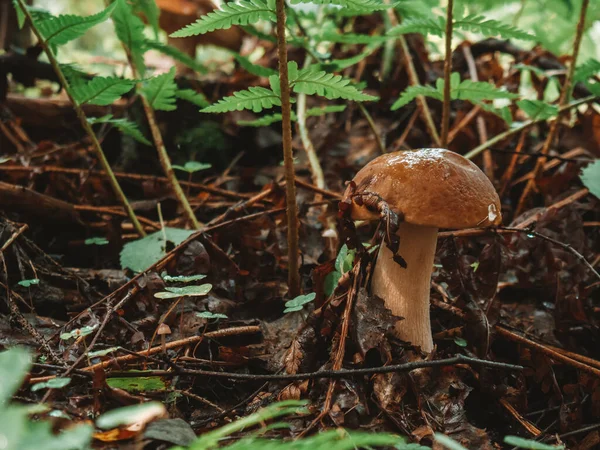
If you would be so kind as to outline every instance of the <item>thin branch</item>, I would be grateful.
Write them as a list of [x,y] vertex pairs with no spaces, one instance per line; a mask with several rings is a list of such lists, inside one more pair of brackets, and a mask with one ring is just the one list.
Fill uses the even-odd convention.
[[289,79],[287,63],[287,51],[285,31],[286,14],[285,9],[285,0],[276,0],[277,32],[281,99],[282,129],[284,164],[286,181],[287,230],[288,252],[288,281],[289,297],[294,299],[300,292],[299,259],[299,248],[298,243],[299,235],[297,210],[294,166],[292,144],[291,113]]
[[34,22],[29,10],[25,4],[24,0],[17,0],[20,8],[30,25],[57,76],[61,85],[64,89],[76,113],[82,127],[90,139],[96,155],[108,177],[111,186],[115,195],[123,206],[134,226],[138,234],[143,237],[146,234],[141,224],[137,218],[130,204],[122,190],[118,182],[95,134],[82,108],[75,100],[72,94],[68,83],[51,48],[50,48],[42,35],[37,28]]
[[450,117],[450,104],[451,100],[450,96],[451,92],[450,80],[452,67],[452,45],[453,23],[453,6],[454,0],[448,0],[446,20],[445,39],[445,51],[444,74],[444,88],[443,109],[441,135],[441,145],[444,149],[448,144],[448,137]]

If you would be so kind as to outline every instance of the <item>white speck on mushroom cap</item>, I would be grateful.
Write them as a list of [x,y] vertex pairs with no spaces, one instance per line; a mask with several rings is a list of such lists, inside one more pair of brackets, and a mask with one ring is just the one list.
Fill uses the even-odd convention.
[[448,152],[448,150],[437,148],[430,149],[422,149],[418,151],[409,151],[401,152],[399,155],[389,159],[387,164],[392,164],[402,159],[404,166],[412,168],[425,161],[438,162],[443,162],[445,156]]

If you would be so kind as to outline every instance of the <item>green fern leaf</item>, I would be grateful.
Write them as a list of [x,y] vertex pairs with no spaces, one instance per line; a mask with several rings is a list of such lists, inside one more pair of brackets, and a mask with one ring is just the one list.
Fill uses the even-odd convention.
[[[273,124],[282,120],[282,116],[279,112],[274,114],[266,115],[257,119],[253,120],[240,120],[236,123],[241,126],[258,127],[264,127],[269,126]],[[292,120],[296,120],[295,116],[292,112]]]
[[134,12],[131,6],[124,0],[117,0],[113,3],[116,5],[112,16],[117,36],[131,57],[140,76],[143,76],[145,69],[144,60],[143,56],[145,51],[145,46],[144,25],[142,21]]
[[175,66],[168,73],[162,74],[152,78],[145,80],[140,90],[140,94],[146,98],[152,108],[156,110],[171,111],[176,109],[176,99],[175,95],[177,88],[177,86],[174,80],[175,74]]
[[209,106],[210,104],[206,98],[203,94],[192,89],[179,89],[174,92],[176,97],[187,101],[199,107],[204,108]]
[[393,27],[387,32],[387,36],[397,36],[410,33],[430,34],[442,37],[445,32],[445,20],[440,17],[436,19],[424,17],[420,18],[418,17],[404,20],[401,24]]
[[536,40],[535,36],[510,25],[499,22],[495,20],[491,20],[479,15],[469,15],[461,19],[454,20],[454,28],[480,33],[488,36],[499,36],[506,39],[515,38],[513,39],[530,40]]
[[388,9],[394,6],[393,4],[386,4],[378,0],[292,0],[291,4],[310,3],[320,5],[335,5],[354,10],[373,12]]
[[236,52],[232,52],[235,59],[240,65],[243,68],[250,73],[257,76],[266,78],[270,76],[278,73],[276,70],[262,66],[253,63],[247,58],[243,56]]
[[330,62],[326,63],[322,63],[311,66],[316,70],[324,70],[329,72],[340,71],[352,66],[358,63],[369,56],[381,47],[382,43],[374,43],[367,46],[364,51],[352,57],[343,59],[335,59]]
[[146,40],[144,44],[145,44],[146,49],[152,49],[164,54],[184,64],[195,71],[204,74],[208,72],[207,68],[200,64],[193,58],[174,47],[154,40]]
[[90,104],[106,106],[111,104],[123,95],[131,90],[135,84],[135,80],[131,80],[114,77],[106,77],[94,76],[91,80],[86,81],[78,77],[74,77],[74,72],[69,75],[71,79],[71,92],[75,101],[79,105]]
[[114,118],[111,114],[105,116],[96,118],[87,118],[88,123],[92,124],[105,123],[110,124],[119,130],[120,132],[133,138],[137,141],[145,145],[152,146],[151,142],[145,137],[139,129],[137,124],[134,122],[124,118],[118,119]]
[[41,20],[36,20],[35,24],[41,34],[47,43],[54,47],[60,46],[83,35],[88,30],[94,26],[106,20],[112,13],[116,6],[114,3],[102,11],[96,14],[84,17],[71,14],[55,16]]
[[316,94],[331,99],[341,98],[356,101],[367,101],[376,100],[379,98],[365,94],[350,84],[351,80],[343,77],[322,71],[316,71],[309,67],[298,72],[297,78],[292,78],[290,74],[291,86],[296,93],[303,93],[308,95],[312,95]]
[[22,29],[25,23],[26,17],[24,12],[21,6],[17,0],[12,0],[13,6],[15,10],[17,19],[18,29]]
[[592,76],[600,74],[600,61],[594,59],[590,59],[578,67],[576,69],[574,76],[574,81],[577,82],[584,81],[588,80]]
[[319,41],[325,41],[334,43],[353,44],[366,44],[381,43],[386,41],[390,38],[384,36],[374,35],[374,36],[363,34],[346,33],[342,34],[328,31],[323,33],[320,37]]
[[433,98],[439,100],[443,100],[443,94],[436,89],[430,86],[414,85],[416,86],[410,86],[402,92],[401,96],[394,103],[391,108],[392,110],[396,110],[406,105],[412,101],[419,96],[423,96]]
[[234,92],[232,96],[226,97],[220,100],[216,103],[208,107],[201,110],[201,112],[214,113],[221,113],[233,111],[240,111],[245,109],[249,109],[256,113],[274,106],[281,106],[281,101],[279,95],[269,89],[261,87],[251,87],[247,90]]
[[187,37],[202,34],[219,29],[224,29],[229,28],[233,25],[244,25],[253,24],[261,20],[276,22],[274,1],[270,0],[242,0],[237,2],[222,3],[221,8],[201,17],[197,21],[170,35],[172,37]]
[[538,100],[521,100],[516,103],[529,117],[532,120],[546,120],[550,118],[555,117],[558,113],[558,107]]
[[[488,82],[477,82],[470,80],[463,80],[461,83],[451,89],[451,98],[454,100],[467,100],[473,102],[496,99],[505,98],[509,99],[518,98],[518,95],[499,88]],[[443,94],[443,88],[438,87],[438,91]]]
[[141,13],[146,19],[148,23],[153,29],[155,38],[158,39],[158,37],[160,30],[159,22],[160,10],[155,0],[132,0],[132,4],[133,10],[137,13]]

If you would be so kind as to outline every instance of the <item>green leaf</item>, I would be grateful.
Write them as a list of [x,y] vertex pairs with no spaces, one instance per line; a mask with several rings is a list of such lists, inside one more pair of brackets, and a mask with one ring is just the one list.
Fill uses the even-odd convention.
[[37,383],[31,386],[31,391],[34,392],[43,389],[58,389],[62,388],[66,386],[71,382],[71,378],[67,377],[61,378],[54,378],[44,382]]
[[[461,82],[457,86],[453,86],[451,90],[451,98],[454,100],[467,100],[473,102],[496,99],[507,98],[509,99],[518,98],[518,94],[511,93],[503,89],[500,89],[491,83],[487,82],[477,82],[467,79]],[[443,90],[441,92],[443,95]]]
[[588,59],[587,61],[576,68],[574,76],[574,82],[586,81],[591,77],[600,74],[600,61],[593,59]]
[[511,38],[525,40],[535,40],[536,36],[519,29],[511,25],[505,24],[495,20],[491,20],[479,15],[472,14],[460,19],[455,20],[453,24],[454,29],[460,29],[483,34],[487,37],[495,36],[499,36],[505,39],[509,39]]
[[331,99],[341,98],[356,101],[366,101],[377,100],[377,97],[365,94],[350,84],[351,80],[343,77],[322,71],[315,71],[309,68],[301,70],[295,80],[290,79],[292,87],[294,92],[312,95],[316,94]]
[[106,106],[111,104],[117,100],[124,94],[130,91],[135,84],[135,80],[130,80],[113,77],[104,77],[96,76],[87,82],[81,79],[74,79],[71,83],[71,92],[78,105],[88,104],[86,103],[97,105]]
[[18,28],[22,29],[25,23],[26,18],[25,14],[18,1],[19,0],[12,0],[13,2],[13,6],[14,6],[17,18]]
[[133,62],[140,76],[143,76],[145,70],[144,57],[145,47],[144,24],[140,18],[134,12],[130,4],[125,0],[115,0],[116,6],[112,15],[112,19],[115,27],[115,31],[120,41],[124,46],[126,50],[131,56]]
[[156,110],[171,111],[176,110],[176,94],[177,86],[174,80],[175,76],[175,67],[172,67],[168,73],[162,74],[145,80],[139,90],[140,94],[144,96],[152,108]]
[[435,433],[434,437],[436,442],[437,442],[442,445],[446,448],[450,450],[467,450],[467,449],[457,442],[447,436],[444,435],[440,433]]
[[335,5],[354,10],[362,11],[366,13],[371,12],[380,11],[391,8],[395,5],[391,3],[386,4],[378,0],[292,0],[290,4],[310,3],[320,5]]
[[164,54],[182,63],[197,72],[204,74],[208,72],[207,68],[185,53],[172,46],[153,40],[146,39],[144,44],[147,49],[152,49]]
[[177,246],[195,232],[194,230],[184,230],[166,227],[139,240],[126,243],[123,248],[120,255],[120,261],[122,269],[128,268],[136,272],[141,272],[151,266],[162,258],[166,253],[166,244],[164,241],[163,232],[166,236],[167,241]]
[[539,100],[521,100],[517,101],[517,105],[524,111],[531,120],[546,120],[550,118],[555,117],[558,113],[558,107]]
[[134,122],[124,118],[116,119],[110,114],[102,117],[94,118],[87,118],[87,121],[91,124],[106,123],[111,125],[118,129],[122,134],[127,135],[131,137],[137,141],[145,145],[150,146],[152,145],[150,141],[145,137],[139,129],[137,124]]
[[21,384],[31,366],[31,357],[28,351],[20,347],[16,347],[0,353],[0,380],[3,380],[0,384],[0,404],[3,408]]
[[388,36],[397,36],[410,33],[430,34],[443,37],[445,33],[445,20],[440,17],[436,19],[425,17],[417,17],[415,18],[407,18],[402,23],[391,28],[386,34]]
[[270,108],[274,106],[281,106],[281,101],[279,95],[269,89],[261,87],[251,87],[247,90],[234,92],[232,96],[226,97],[220,100],[216,103],[208,107],[201,110],[201,112],[220,113],[249,109],[256,113],[260,112],[264,109]]
[[278,74],[277,70],[276,70],[259,65],[252,63],[248,58],[243,56],[236,52],[232,52],[234,58],[240,65],[243,68],[250,73],[257,76],[262,77],[268,78],[269,76]]
[[100,429],[109,429],[133,424],[145,420],[149,417],[160,417],[166,414],[166,410],[163,404],[155,401],[152,402],[119,408],[105,413],[97,419],[96,424]]
[[133,8],[136,13],[141,13],[146,19],[148,23],[152,28],[154,32],[155,37],[157,40],[160,30],[159,22],[160,10],[155,0],[132,0],[132,4]]
[[583,169],[581,173],[580,177],[583,183],[589,190],[593,195],[600,199],[600,159],[596,159],[596,160]]
[[78,329],[74,329],[69,332],[61,333],[59,338],[63,340],[68,340],[72,338],[84,337],[89,335],[97,328],[97,324],[93,326],[85,326]]
[[67,15],[52,16],[43,20],[35,20],[35,26],[48,44],[57,47],[62,45],[83,35],[87,30],[109,18],[117,4],[113,3],[99,13],[85,17],[67,14]]
[[327,31],[321,35],[319,40],[324,41],[336,43],[350,44],[368,44],[381,43],[387,41],[389,37],[374,35],[373,36],[364,34],[346,33],[341,34],[336,32],[331,32]]
[[178,89],[174,92],[176,97],[187,101],[199,107],[204,108],[210,105],[209,101],[206,99],[205,95],[192,89]]
[[121,348],[118,346],[114,346],[116,347],[112,347],[105,349],[89,352],[87,352],[87,356],[91,358],[94,358],[108,355],[109,354],[117,351]]
[[289,301],[285,302],[285,307],[284,313],[299,311],[303,309],[304,305],[313,301],[316,297],[316,293],[308,293],[310,294],[300,295]]
[[84,241],[85,245],[96,245],[101,246],[106,245],[110,242],[104,237],[91,237],[93,238],[89,238]]
[[276,22],[275,8],[265,0],[242,0],[236,2],[222,3],[220,9],[211,12],[204,16],[200,17],[197,21],[170,35],[172,37],[187,37],[207,33],[219,29],[225,29],[229,28],[233,25],[244,25],[253,24],[261,20]]
[[335,59],[330,62],[325,62],[311,66],[314,70],[322,70],[330,72],[339,71],[343,70],[356,64],[360,62],[370,55],[375,51],[381,47],[381,43],[378,42],[369,44],[364,51],[358,54],[353,57],[342,59]]
[[561,450],[566,447],[563,445],[551,445],[524,438],[509,435],[504,437],[504,443],[513,446],[520,448],[534,450]]
[[197,313],[196,312],[196,316],[207,319],[227,319],[228,317],[227,315],[218,313],[213,313],[209,311],[205,311]]
[[212,167],[212,165],[211,164],[196,162],[198,161],[187,161],[184,166],[176,165],[171,166],[175,169],[187,172],[188,173],[194,173],[198,171],[205,170]]
[[331,272],[326,276],[324,283],[324,292],[326,296],[331,296],[335,290],[337,286],[342,275],[338,270]]
[[[166,390],[166,386],[164,381],[160,377],[154,376],[146,377],[140,376],[138,377],[110,377],[106,379],[107,384],[112,388],[122,389],[128,392],[137,393],[161,392]],[[139,372],[144,373],[141,371],[129,371],[132,372]]]
[[392,110],[396,110],[406,105],[412,101],[419,96],[423,96],[433,98],[439,100],[443,100],[443,95],[436,89],[430,86],[414,85],[416,86],[410,86],[402,92],[401,96],[394,103],[391,108]]
[[454,340],[455,344],[460,347],[466,347],[467,345],[467,341],[464,339],[460,337],[455,337]]
[[27,287],[26,288],[30,287],[34,285],[38,285],[40,281],[40,280],[36,278],[34,279],[20,280],[17,284],[23,287]]
[[341,248],[336,258],[335,265],[336,270],[342,274],[349,272],[352,268],[356,252],[356,250],[352,250],[348,249],[347,245],[345,243]]
[[168,283],[171,282],[190,283],[188,282],[198,281],[203,279],[206,278],[206,275],[198,274],[199,275],[183,276],[184,275],[176,276],[171,276],[165,273],[164,272],[161,276],[163,280],[164,281]]
[[207,283],[207,284],[187,286],[183,287],[165,287],[165,291],[156,293],[155,292],[154,297],[161,299],[168,299],[181,297],[188,296],[194,297],[195,296],[203,296],[208,294],[212,288],[211,284]]
[[[282,120],[282,116],[279,112],[274,114],[266,115],[258,119],[252,120],[240,120],[236,123],[241,126],[260,127],[269,126],[273,124]],[[292,120],[295,120],[295,114],[292,113]]]

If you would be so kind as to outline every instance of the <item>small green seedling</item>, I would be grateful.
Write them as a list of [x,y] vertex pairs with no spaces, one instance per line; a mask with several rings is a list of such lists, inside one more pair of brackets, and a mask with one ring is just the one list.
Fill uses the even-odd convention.
[[193,174],[193,173],[211,168],[213,166],[210,164],[202,163],[194,161],[187,161],[183,166],[179,165],[173,165],[172,167],[175,169],[186,172],[189,174]]
[[356,250],[349,250],[345,243],[341,248],[335,262],[335,270],[327,275],[324,288],[326,296],[330,296],[334,291],[342,275],[346,273],[352,269],[355,257]]
[[155,293],[154,297],[161,299],[168,299],[181,297],[188,296],[203,296],[208,294],[212,288],[212,285],[207,283],[207,284],[187,286],[183,287],[165,287],[165,291]]
[[100,246],[107,245],[109,242],[106,238],[102,237],[91,237],[93,238],[89,238],[84,241],[85,245],[95,245]]
[[190,283],[188,282],[198,281],[203,279],[206,278],[206,275],[198,274],[199,275],[183,276],[184,275],[176,276],[171,276],[164,272],[161,274],[162,280],[168,283],[171,282]]
[[36,278],[32,279],[22,280],[18,282],[18,285],[28,288],[32,286],[37,285],[39,284],[40,280]]
[[291,300],[285,303],[286,308],[284,311],[285,314],[292,312],[301,311],[305,305],[313,301],[316,297],[316,293],[311,293],[307,294],[298,296]]
[[70,383],[71,379],[72,378],[66,377],[62,378],[57,378],[51,379],[47,381],[34,384],[31,388],[31,391],[34,392],[43,389],[58,389],[62,388],[66,386]]
[[219,313],[213,313],[209,311],[204,311],[196,314],[197,317],[199,317],[207,319],[217,319],[215,320],[223,319],[227,319],[228,317],[227,315]]
[[97,325],[93,325],[95,326],[87,326],[77,329],[72,330],[69,332],[61,333],[60,338],[63,340],[68,340],[72,338],[75,338],[84,337],[92,333],[97,327]]

